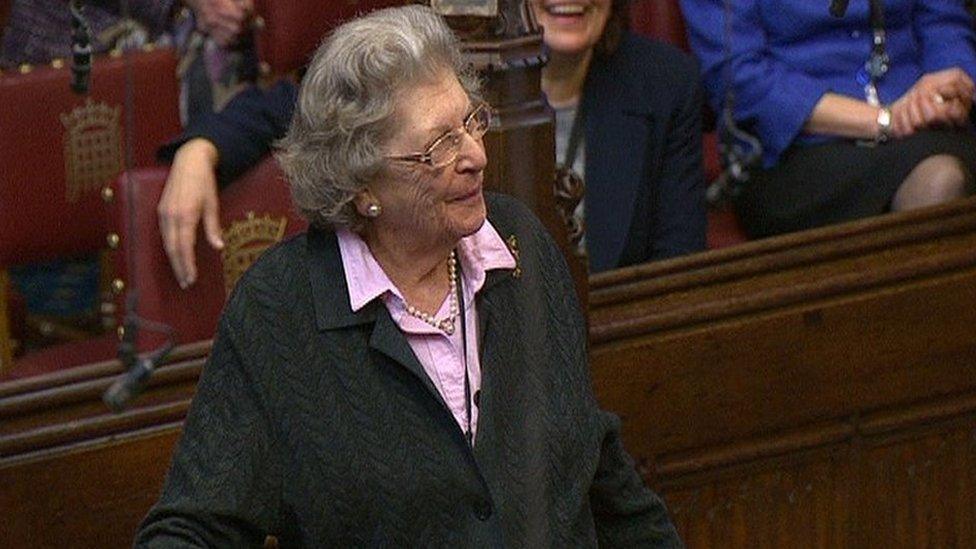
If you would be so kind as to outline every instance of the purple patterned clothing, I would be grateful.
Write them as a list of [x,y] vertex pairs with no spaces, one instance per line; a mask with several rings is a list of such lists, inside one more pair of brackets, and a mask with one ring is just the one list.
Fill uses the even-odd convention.
[[[0,40],[0,69],[12,69],[23,63],[42,64],[56,58],[68,58],[71,54],[71,15],[66,0],[13,0],[10,10],[7,25]],[[147,30],[150,37],[155,37],[167,29],[177,0],[129,0],[129,16]],[[120,21],[120,1],[86,0],[82,4],[93,35],[92,48],[96,53],[110,48],[111,44],[99,42],[98,35]]]

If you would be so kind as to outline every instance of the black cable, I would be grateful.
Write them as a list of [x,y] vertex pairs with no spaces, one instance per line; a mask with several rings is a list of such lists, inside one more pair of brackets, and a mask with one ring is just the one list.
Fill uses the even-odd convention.
[[466,327],[466,312],[463,291],[463,279],[460,258],[460,254],[455,250],[456,275],[457,279],[455,290],[459,309],[464,371],[465,375],[464,380],[464,392],[466,415],[466,424],[467,428],[466,437],[469,446],[473,448],[472,411],[472,404],[471,385],[469,373],[468,360],[467,332]]
[[[139,290],[137,284],[137,264],[135,256],[138,249],[138,232],[136,226],[137,183],[132,175],[134,164],[134,80],[131,54],[127,49],[123,52],[125,127],[125,143],[124,176],[126,180],[126,193],[128,224],[125,236],[126,270],[129,283],[126,295],[122,337],[116,353],[126,371],[103,393],[103,400],[114,412],[121,412],[132,398],[138,395],[149,379],[155,367],[165,359],[175,346],[174,331],[171,326],[141,318],[138,313]],[[141,356],[138,353],[138,334],[141,329],[163,334],[167,341],[161,346]],[[130,13],[128,0],[121,0],[120,15],[123,21],[128,21]]]
[[761,158],[763,149],[761,142],[757,137],[740,128],[734,118],[735,95],[732,68],[732,32],[733,18],[731,0],[724,0],[723,41],[723,79],[725,90],[724,102],[719,127],[719,141],[720,155],[725,168],[718,178],[706,189],[706,200],[709,205],[716,206],[735,196],[739,191],[739,185],[748,180],[750,168]]

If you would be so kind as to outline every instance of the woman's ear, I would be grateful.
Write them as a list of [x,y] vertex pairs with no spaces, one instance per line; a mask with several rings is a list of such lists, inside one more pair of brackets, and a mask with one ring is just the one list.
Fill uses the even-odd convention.
[[357,212],[360,216],[368,218],[377,218],[382,211],[382,208],[378,201],[369,189],[367,189],[355,195],[354,202]]

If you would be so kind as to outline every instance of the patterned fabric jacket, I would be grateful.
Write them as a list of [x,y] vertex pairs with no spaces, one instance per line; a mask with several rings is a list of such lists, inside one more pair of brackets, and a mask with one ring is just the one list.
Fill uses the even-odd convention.
[[488,195],[489,219],[517,253],[517,269],[491,271],[477,299],[483,371],[478,437],[473,451],[380,300],[351,313],[335,234],[314,229],[267,252],[241,280],[228,304],[161,497],[144,522],[135,544],[150,547],[260,545],[266,534],[276,535],[282,547],[424,546],[489,547],[680,546],[661,500],[644,486],[618,439],[618,419],[598,409],[590,384],[582,319],[564,260],[537,220],[513,198]]

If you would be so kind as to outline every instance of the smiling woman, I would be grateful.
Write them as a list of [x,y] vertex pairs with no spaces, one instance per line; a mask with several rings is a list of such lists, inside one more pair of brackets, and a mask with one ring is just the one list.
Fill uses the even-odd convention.
[[462,62],[457,42],[441,18],[425,7],[413,6],[375,12],[335,29],[312,59],[280,157],[299,208],[312,224],[308,233],[267,251],[240,280],[223,314],[210,360],[205,366],[163,494],[142,525],[137,546],[236,546],[256,544],[272,533],[283,546],[680,546],[661,500],[645,487],[619,440],[617,418],[599,409],[589,384],[584,326],[563,256],[538,221],[514,199],[481,192],[487,157],[482,138],[491,118]]
[[653,42],[627,32],[627,0],[535,0],[530,4],[542,28],[551,59],[542,72],[542,89],[556,112],[556,159],[564,175],[585,181],[585,195],[575,214],[576,224],[586,228],[577,250],[589,258],[590,273],[703,250],[705,246],[704,179],[701,154],[701,97],[695,64],[687,55],[667,45]]

